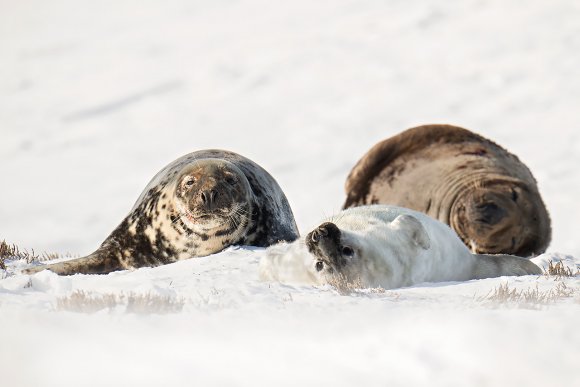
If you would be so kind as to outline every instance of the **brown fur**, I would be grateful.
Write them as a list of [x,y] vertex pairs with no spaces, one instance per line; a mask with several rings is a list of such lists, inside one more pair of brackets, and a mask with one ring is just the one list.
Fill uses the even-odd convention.
[[386,204],[397,205],[421,211],[451,226],[474,253],[509,254],[528,256],[545,251],[551,238],[550,219],[538,190],[536,181],[527,167],[514,155],[495,143],[466,129],[449,125],[425,125],[410,129],[375,145],[364,155],[350,172],[345,185],[347,196],[344,208],[367,204]]

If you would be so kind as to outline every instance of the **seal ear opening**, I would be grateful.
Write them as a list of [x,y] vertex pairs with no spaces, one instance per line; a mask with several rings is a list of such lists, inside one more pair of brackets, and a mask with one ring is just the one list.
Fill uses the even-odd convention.
[[407,234],[413,244],[425,250],[430,249],[430,239],[425,229],[419,220],[413,216],[403,214],[405,215],[400,215],[392,221],[391,225],[396,229]]

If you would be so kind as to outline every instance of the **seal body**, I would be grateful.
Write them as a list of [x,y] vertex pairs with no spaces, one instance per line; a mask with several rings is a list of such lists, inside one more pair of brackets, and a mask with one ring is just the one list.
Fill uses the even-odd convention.
[[118,270],[167,264],[180,260],[212,254],[232,245],[248,245],[265,247],[280,241],[294,241],[299,235],[290,206],[282,190],[272,176],[256,163],[238,154],[222,150],[203,150],[188,154],[174,161],[159,172],[146,187],[128,215],[95,252],[86,257],[60,263],[32,268],[24,272],[31,274],[46,268],[59,274],[92,273],[100,274]]
[[502,276],[541,274],[540,268],[525,258],[507,255],[494,255],[472,254],[453,231],[446,225],[422,213],[401,207],[382,205],[372,205],[347,209],[333,217],[324,221],[301,240],[290,244],[270,248],[261,267],[262,278],[282,281],[318,284],[331,283],[333,278],[340,278],[353,283],[360,283],[364,286],[380,286],[386,289],[397,288],[427,282],[461,281]]
[[550,218],[539,192],[536,181],[530,171],[517,157],[493,142],[465,129],[448,125],[426,125],[410,129],[377,144],[362,157],[350,172],[345,185],[347,198],[343,208],[369,204],[392,204],[420,211],[451,226],[472,252],[497,254],[501,253],[528,256],[536,255],[545,251],[551,239]]

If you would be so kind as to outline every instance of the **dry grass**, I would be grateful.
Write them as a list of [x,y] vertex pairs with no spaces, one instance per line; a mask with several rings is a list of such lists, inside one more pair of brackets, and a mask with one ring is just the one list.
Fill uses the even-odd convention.
[[503,283],[489,292],[486,296],[478,299],[478,301],[526,307],[527,306],[539,306],[551,304],[559,300],[571,297],[576,293],[576,289],[570,288],[563,282],[559,282],[556,286],[548,290],[540,291],[538,285],[525,289],[510,288],[509,284]]
[[137,294],[133,293],[125,294],[111,294],[113,293],[95,295],[81,290],[77,290],[68,296],[57,299],[56,309],[62,311],[68,311],[86,313],[94,313],[99,311],[108,309],[109,311],[119,308],[123,308],[125,312],[129,313],[146,314],[153,313],[157,314],[176,313],[181,311],[185,303],[184,299],[148,294]]
[[28,264],[36,262],[40,262],[60,258],[75,258],[79,256],[69,253],[64,254],[54,253],[50,253],[44,252],[38,255],[32,248],[29,252],[27,249],[22,249],[13,244],[8,244],[4,240],[0,242],[0,269],[6,270],[6,260],[25,260]]
[[0,241],[0,269],[5,270],[6,270],[5,261],[5,251],[9,248],[3,240],[1,243]]
[[553,277],[557,280],[560,280],[564,278],[570,277],[574,277],[580,275],[580,269],[578,269],[574,272],[571,268],[567,267],[560,261],[555,264],[551,260],[547,269],[548,270],[544,270],[544,275],[547,277]]
[[33,249],[31,253],[26,250],[20,250],[17,246],[12,244],[8,244],[3,240],[0,244],[0,256],[2,268],[6,270],[5,263],[5,259],[24,259],[28,263],[38,261],[39,256],[35,254]]
[[339,274],[332,277],[329,281],[329,285],[335,288],[340,295],[352,295],[368,293],[381,294],[386,292],[385,288],[380,287],[372,288],[365,288],[360,278],[360,277],[353,281],[349,281],[343,274]]

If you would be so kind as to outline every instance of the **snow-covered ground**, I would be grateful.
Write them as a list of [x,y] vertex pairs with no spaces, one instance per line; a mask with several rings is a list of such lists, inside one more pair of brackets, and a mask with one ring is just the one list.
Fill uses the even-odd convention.
[[[580,4],[576,1],[513,0],[413,1],[336,0],[330,1],[189,0],[143,1],[19,0],[0,3],[0,239],[39,251],[69,252],[81,255],[92,252],[125,215],[151,177],[168,162],[192,150],[215,147],[233,150],[258,162],[275,176],[289,199],[302,233],[340,208],[344,197],[342,186],[350,167],[376,142],[409,127],[425,123],[450,123],[473,129],[517,154],[532,169],[553,219],[553,240],[548,253],[535,259],[541,266],[563,257],[570,268],[579,262],[580,178]],[[262,249],[233,248],[216,255],[158,268],[100,276],[59,277],[47,271],[34,276],[12,275],[24,263],[11,261],[0,282],[0,386],[196,385],[351,385],[436,386],[579,385],[578,363],[580,356],[580,278],[512,277],[460,283],[427,284],[394,291],[363,290],[344,296],[329,287],[299,287],[258,281],[257,268]],[[538,295],[558,295],[547,301],[493,301],[493,291],[504,285]]]

